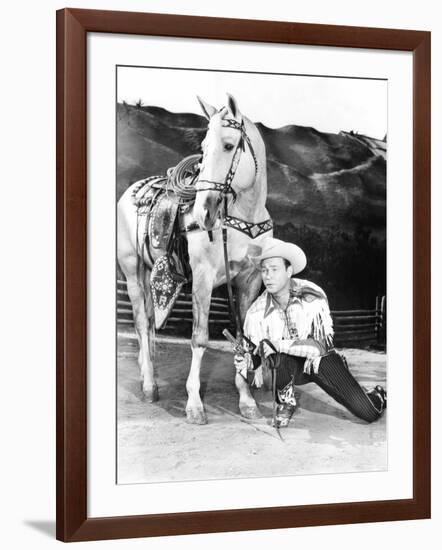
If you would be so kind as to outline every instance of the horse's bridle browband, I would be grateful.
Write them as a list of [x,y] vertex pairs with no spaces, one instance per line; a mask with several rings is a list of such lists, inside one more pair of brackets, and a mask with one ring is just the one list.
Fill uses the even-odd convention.
[[243,120],[240,123],[233,119],[223,119],[222,126],[236,129],[240,131],[241,135],[232,158],[232,161],[228,172],[223,183],[210,180],[200,179],[196,180],[199,183],[203,182],[211,185],[213,187],[207,187],[195,189],[196,192],[207,191],[215,191],[219,192],[223,195],[232,194],[234,200],[236,200],[236,193],[232,186],[232,182],[234,177],[240,160],[241,154],[245,149],[245,142],[248,145],[254,161],[255,167],[255,178],[258,172],[258,164],[255,152],[250,139],[246,132]]

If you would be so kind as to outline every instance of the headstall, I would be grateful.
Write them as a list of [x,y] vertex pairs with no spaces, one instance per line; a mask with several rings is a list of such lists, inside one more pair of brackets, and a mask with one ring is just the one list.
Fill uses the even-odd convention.
[[210,185],[209,187],[200,188],[195,190],[196,192],[207,191],[217,191],[224,195],[232,194],[234,200],[236,200],[236,192],[232,187],[232,183],[241,157],[241,153],[245,151],[245,143],[248,145],[254,161],[255,167],[255,179],[258,172],[258,164],[255,152],[249,136],[247,135],[243,121],[240,123],[233,119],[224,119],[222,126],[233,128],[239,131],[241,135],[232,158],[232,161],[229,170],[226,175],[224,182],[218,182],[210,180],[198,179],[198,183],[204,182]]
[[[231,315],[236,327],[237,336],[242,337],[243,332],[238,308],[234,301],[229,264],[227,245],[227,225],[244,233],[253,238],[272,229],[272,223],[271,219],[261,222],[257,224],[236,218],[228,215],[228,195],[231,194],[235,202],[236,198],[236,193],[232,186],[232,182],[239,164],[242,152],[245,152],[245,144],[247,143],[254,161],[255,167],[255,180],[258,173],[258,164],[255,152],[250,139],[246,132],[243,120],[240,123],[233,119],[223,119],[222,126],[237,129],[240,133],[240,138],[233,155],[230,167],[223,182],[218,182],[199,178],[196,182],[209,184],[209,187],[196,189],[197,192],[206,191],[216,191],[220,193],[218,204],[223,200],[223,204],[220,214],[221,221],[225,272],[229,303]],[[209,239],[213,242],[212,232],[208,231]]]

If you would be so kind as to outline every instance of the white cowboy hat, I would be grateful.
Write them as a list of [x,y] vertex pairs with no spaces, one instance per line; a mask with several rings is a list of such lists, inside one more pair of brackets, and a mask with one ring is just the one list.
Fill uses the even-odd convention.
[[[275,257],[281,257],[288,260],[292,266],[294,275],[302,271],[306,267],[307,261],[306,256],[302,249],[293,243],[287,242],[274,238],[268,238],[263,241],[260,251],[257,256],[252,257],[252,259],[257,265],[264,259]],[[254,247],[255,251],[259,247]]]

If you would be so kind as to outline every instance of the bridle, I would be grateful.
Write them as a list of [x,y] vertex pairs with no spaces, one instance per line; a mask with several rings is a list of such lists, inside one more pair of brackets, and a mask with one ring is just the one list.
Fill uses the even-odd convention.
[[257,177],[258,171],[258,164],[255,152],[249,136],[247,134],[243,119],[240,123],[233,119],[223,119],[222,124],[223,127],[229,127],[240,131],[240,138],[233,154],[231,164],[224,181],[220,182],[203,179],[198,179],[198,183],[206,183],[210,186],[201,188],[195,189],[196,192],[209,191],[216,191],[220,193],[220,197],[218,203],[224,198],[227,199],[227,195],[231,194],[235,202],[237,194],[232,186],[232,182],[239,164],[242,152],[245,152],[245,144],[247,143],[253,158],[255,166],[255,178]]
[[[238,309],[235,305],[233,298],[233,294],[230,273],[227,246],[227,230],[225,222],[228,216],[228,195],[231,194],[235,202],[237,195],[232,186],[232,182],[239,164],[242,152],[245,152],[245,144],[247,143],[253,158],[255,166],[255,181],[258,174],[258,164],[255,152],[249,136],[247,134],[243,120],[240,123],[233,119],[223,119],[222,126],[237,129],[240,133],[240,137],[233,155],[230,167],[223,182],[218,182],[210,180],[198,179],[198,183],[204,182],[210,186],[194,190],[197,192],[206,191],[216,191],[220,193],[217,204],[224,200],[222,211],[220,214],[222,225],[222,233],[226,281],[231,315],[235,322],[237,335],[241,338],[243,333]],[[213,242],[211,233],[209,230],[209,239]]]

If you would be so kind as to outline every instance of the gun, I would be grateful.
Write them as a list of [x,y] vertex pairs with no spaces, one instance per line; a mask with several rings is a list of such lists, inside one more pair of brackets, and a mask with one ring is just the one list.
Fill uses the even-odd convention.
[[[222,333],[227,340],[232,344],[234,354],[244,357],[245,354],[248,353],[252,354],[256,347],[251,340],[243,335],[239,338],[235,338],[228,329],[223,329]],[[240,373],[243,377],[243,378],[247,379],[247,370],[245,367]]]

